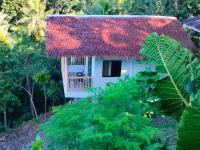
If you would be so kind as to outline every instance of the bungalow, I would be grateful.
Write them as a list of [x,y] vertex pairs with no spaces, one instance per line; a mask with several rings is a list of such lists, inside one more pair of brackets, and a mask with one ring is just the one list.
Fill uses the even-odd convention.
[[155,32],[158,34],[165,34],[180,41],[185,46],[190,49],[194,49],[194,46],[187,34],[183,29],[182,25],[175,17],[153,16],[132,16],[128,15],[122,16],[82,15],[75,16],[71,15],[50,15],[47,19],[46,47],[48,56],[56,58],[61,58],[61,66],[64,89],[65,98],[80,98],[88,96],[87,88],[105,87],[106,84],[110,82],[115,82],[127,75],[131,76],[144,69],[147,67],[151,67],[144,64],[139,64],[135,59],[141,59],[144,57],[138,53],[142,44],[149,33]]

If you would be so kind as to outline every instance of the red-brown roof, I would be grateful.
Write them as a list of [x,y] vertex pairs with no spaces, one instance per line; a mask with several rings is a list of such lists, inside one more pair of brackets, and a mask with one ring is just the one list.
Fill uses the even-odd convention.
[[147,35],[153,32],[157,32],[159,34],[165,34],[181,42],[185,46],[190,49],[194,49],[194,46],[187,34],[183,29],[182,25],[177,19],[173,17],[145,16],[90,16],[84,15],[80,16],[58,15],[52,15],[47,18],[46,48],[48,56],[54,57],[71,56],[86,56],[109,57],[136,57],[140,58],[142,57],[138,52]]

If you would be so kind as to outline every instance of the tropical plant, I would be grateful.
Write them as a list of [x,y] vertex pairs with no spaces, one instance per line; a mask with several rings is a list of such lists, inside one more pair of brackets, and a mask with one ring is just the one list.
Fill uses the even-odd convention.
[[20,19],[22,16],[21,8],[24,7],[27,1],[25,0],[3,0],[2,6],[1,6],[4,13],[9,14],[9,16],[12,22],[16,23],[16,21]]
[[139,15],[137,14],[144,15],[174,15],[175,13],[174,1],[166,0],[136,0],[132,1],[128,0],[95,0],[91,0],[86,3],[87,4],[85,12],[88,14],[102,14],[106,15],[121,14],[121,15],[132,14]]
[[45,36],[46,22],[45,20],[48,14],[52,13],[51,12],[49,9],[49,11],[45,11],[46,9],[46,3],[45,3],[40,0],[31,0],[27,2],[27,5],[22,8],[23,16],[23,18],[18,21],[19,23],[27,25],[28,29],[29,36],[34,36],[36,41],[40,43],[44,37]]
[[53,13],[64,14],[84,14],[84,5],[86,4],[86,0],[72,0],[68,1],[64,0],[59,0],[53,1],[55,0],[49,0],[47,3],[47,8],[48,6],[50,10],[51,9],[55,12]]
[[13,111],[13,107],[16,107],[20,105],[20,103],[19,98],[15,95],[13,91],[14,87],[13,88],[12,82],[11,82],[8,80],[4,80],[0,78],[1,79],[0,82],[0,96],[1,94],[0,101],[0,112],[3,112],[4,120],[4,127],[6,131],[8,128],[8,123],[7,119],[8,115],[7,115],[8,113]]
[[[160,73],[164,74],[165,75],[163,79],[158,82],[158,87],[157,92],[161,99],[167,102],[168,106],[165,106],[171,111],[176,111],[179,113],[183,111],[184,106],[190,106],[191,104],[190,98],[189,94],[184,86],[189,84],[191,81],[190,67],[186,67],[187,63],[191,60],[192,54],[178,42],[168,37],[163,35],[159,36],[158,37],[156,33],[154,33],[147,37],[145,42],[142,47],[140,53],[145,55],[149,57],[150,62],[156,65],[156,70]],[[173,64],[176,63],[176,65]]]
[[187,149],[194,150],[198,150],[199,148],[197,145],[199,144],[200,140],[199,141],[200,133],[199,135],[200,129],[200,125],[199,127],[200,122],[199,118],[200,114],[200,91],[198,91],[198,92],[194,98],[191,107],[187,107],[184,111],[181,119],[180,126],[178,131],[179,135],[178,134],[177,150],[189,150]]
[[44,95],[45,107],[45,118],[46,120],[47,106],[47,92],[46,87],[48,83],[49,85],[50,79],[50,75],[48,71],[44,70],[37,72],[33,77],[33,78],[36,82],[37,83],[41,84],[43,88]]
[[[8,100],[7,110],[8,121],[9,127],[16,127],[24,121],[31,119],[32,117],[36,117],[39,113],[43,112],[44,105],[43,101],[43,97],[41,97],[41,93],[43,93],[43,88],[41,92],[41,86],[34,81],[33,76],[37,73],[43,70],[47,70],[51,73],[52,79],[55,83],[50,85],[46,88],[47,94],[47,99],[53,99],[57,100],[56,104],[61,103],[63,94],[61,90],[61,84],[57,84],[60,80],[59,75],[60,75],[60,71],[58,66],[59,64],[57,60],[53,60],[48,58],[43,50],[44,50],[44,44],[41,43],[39,47],[32,38],[27,37],[27,31],[22,27],[17,27],[14,29],[16,38],[15,37],[16,43],[13,49],[9,48],[6,44],[0,42],[0,82],[5,82],[5,81],[9,84],[11,88],[5,88],[2,84],[2,89],[0,99],[4,97],[2,104],[6,97],[3,96],[10,92],[13,96],[13,97]],[[14,100],[15,96],[19,98],[18,101],[21,103],[20,110],[19,107],[14,107],[15,105]],[[51,88],[50,95],[49,92],[49,87],[56,85],[60,90],[56,94],[57,90]],[[3,116],[3,111],[0,111],[0,115]],[[3,117],[1,117],[1,122],[4,122]],[[5,89],[10,89],[10,91],[5,91]],[[53,96],[50,98],[49,96]],[[17,102],[16,106],[18,106]]]
[[[150,61],[147,62],[155,63],[157,72],[164,75],[163,79],[158,81],[157,86],[157,92],[159,96],[164,102],[166,108],[172,112],[176,112],[180,113],[184,110],[183,114],[181,118],[181,125],[179,131],[179,137],[178,142],[177,149],[182,150],[192,150],[197,148],[191,143],[200,143],[199,138],[194,138],[200,136],[199,131],[198,123],[196,118],[199,114],[199,95],[198,91],[199,87],[200,71],[200,62],[199,58],[194,58],[191,52],[187,49],[183,47],[181,43],[180,43],[175,40],[163,35],[158,36],[155,32],[147,37],[141,49],[140,53],[146,55]],[[193,141],[187,141],[189,137],[193,137]],[[196,124],[198,126],[192,126],[192,124]],[[188,127],[190,123],[190,129]]]
[[177,8],[178,6],[177,13],[177,17],[181,20],[182,20],[186,19],[190,17],[199,15],[200,9],[200,0],[178,0],[177,3]]
[[4,12],[0,12],[0,43],[4,44],[2,43],[4,43],[11,47],[12,49],[14,46],[15,42],[13,38],[9,32],[8,29],[9,31],[10,26],[9,22],[8,15],[3,13]]
[[91,0],[91,1],[87,3],[86,9],[86,13],[89,14],[98,14],[109,15],[122,14],[120,15],[125,14],[129,14],[127,13],[131,10],[133,2],[128,0],[99,0],[95,1]]
[[53,80],[51,80],[48,86],[47,92],[47,96],[51,101],[52,102],[52,106],[53,106],[57,105],[55,104],[59,102],[61,94],[62,96],[63,94],[63,90],[59,84]]
[[[38,47],[32,39],[27,38],[27,37],[23,30],[19,29],[20,30],[16,32],[17,37],[16,39],[17,43],[15,46],[13,52],[12,50],[8,50],[7,54],[5,50],[6,49],[0,49],[2,52],[1,51],[2,56],[0,55],[2,59],[2,61],[4,61],[2,65],[4,69],[0,70],[0,74],[3,78],[8,80],[12,79],[12,84],[26,92],[27,96],[28,94],[28,99],[33,117],[37,117],[37,111],[34,102],[34,95],[35,83],[32,77],[35,74],[41,70],[45,68],[46,63],[44,63],[48,61],[43,51],[42,53],[40,47]],[[11,59],[6,59],[9,58]]]
[[97,94],[100,96],[97,99],[89,98],[76,102],[73,104],[57,108],[54,111],[55,113],[51,119],[46,123],[42,125],[41,131],[45,133],[45,137],[44,142],[48,141],[48,146],[43,149],[79,149],[83,150],[88,149],[155,149],[160,149],[162,146],[156,138],[159,132],[158,129],[154,128],[151,124],[151,119],[144,116],[145,112],[151,111],[151,107],[146,103],[140,99],[141,97],[140,89],[142,85],[140,86],[134,78],[130,79],[127,78],[114,84],[110,84],[106,89]]

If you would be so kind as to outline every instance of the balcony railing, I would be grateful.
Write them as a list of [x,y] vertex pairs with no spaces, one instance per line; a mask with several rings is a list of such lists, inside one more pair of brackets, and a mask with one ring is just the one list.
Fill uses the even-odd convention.
[[87,89],[92,87],[92,77],[90,76],[80,76],[82,77],[74,76],[70,76],[72,77],[68,77],[67,82],[68,80],[68,85],[67,83],[68,88],[67,88],[69,92],[82,92],[86,90]]

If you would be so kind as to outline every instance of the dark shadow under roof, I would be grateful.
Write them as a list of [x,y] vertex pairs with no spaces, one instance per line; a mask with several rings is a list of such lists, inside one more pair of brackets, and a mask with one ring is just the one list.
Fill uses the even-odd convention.
[[197,16],[189,19],[184,20],[183,22],[184,26],[194,30],[198,32],[200,32],[200,15]]

